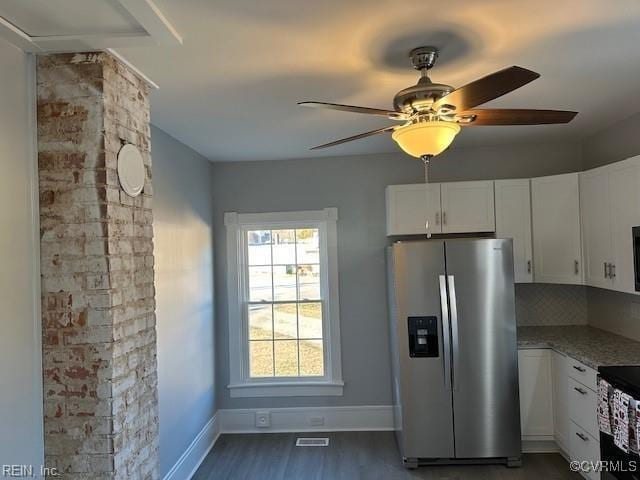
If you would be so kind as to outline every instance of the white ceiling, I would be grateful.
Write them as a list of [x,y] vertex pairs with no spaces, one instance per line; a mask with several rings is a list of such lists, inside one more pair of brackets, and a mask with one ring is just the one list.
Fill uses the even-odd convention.
[[457,138],[455,146],[576,139],[640,110],[640,3],[636,0],[450,0],[446,2],[425,0],[328,0],[316,1],[284,0],[156,0],[157,5],[184,37],[184,46],[123,48],[118,51],[161,86],[152,96],[152,122],[213,160],[241,160],[295,158],[324,155],[366,154],[398,151],[389,136],[369,138],[328,150],[309,152],[311,146],[386,125],[388,120],[347,113],[304,109],[295,105],[300,100],[317,100],[389,108],[395,92],[416,82],[418,76],[410,67],[406,54],[413,47],[434,43],[443,50],[431,78],[457,87],[506,66],[519,65],[542,73],[540,79],[487,105],[505,107],[552,108],[580,111],[578,116],[570,125],[554,126],[466,128]]
[[37,0],[2,0],[0,7],[0,15],[32,37],[72,35],[140,32],[143,31],[138,23],[117,1],[101,0],[51,0],[47,1]]

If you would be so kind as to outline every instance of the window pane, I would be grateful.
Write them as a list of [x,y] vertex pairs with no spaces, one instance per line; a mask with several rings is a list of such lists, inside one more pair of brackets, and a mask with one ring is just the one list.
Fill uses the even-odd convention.
[[289,303],[287,304],[274,304],[274,337],[277,339],[297,339],[297,305],[294,303]]
[[271,267],[264,267],[249,267],[249,275],[250,301],[268,301],[272,300],[272,276]]
[[300,353],[299,351],[300,363],[300,376],[323,376],[324,374],[323,354],[322,341],[320,340],[301,340],[299,343]]
[[296,269],[294,265],[273,266],[274,278],[274,290],[275,300],[296,300]]
[[297,257],[297,263],[300,264],[304,263],[317,264],[319,263],[319,229],[296,229]]
[[275,348],[275,376],[298,376],[298,348],[296,340],[277,340],[274,342]]
[[299,314],[299,338],[304,339],[304,338],[319,339],[323,338],[322,331],[322,303],[301,303],[298,308]]
[[249,265],[271,265],[271,234],[270,230],[254,230],[247,232],[248,254],[248,259]]
[[273,341],[250,341],[250,377],[268,377],[273,376]]
[[315,300],[321,298],[320,287],[320,269],[319,265],[298,265],[297,269],[298,275],[298,285],[299,291],[298,295],[300,300]]
[[273,246],[273,264],[296,264],[295,253],[295,230],[272,230]]
[[272,339],[272,305],[249,305],[249,336],[250,340],[259,340]]

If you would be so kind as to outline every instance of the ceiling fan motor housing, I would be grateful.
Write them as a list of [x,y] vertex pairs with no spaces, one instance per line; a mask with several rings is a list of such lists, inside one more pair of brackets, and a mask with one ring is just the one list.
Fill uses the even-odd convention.
[[416,85],[402,90],[395,95],[393,102],[395,110],[410,114],[418,112],[428,112],[435,101],[452,92],[454,88],[448,85],[433,83],[426,77],[422,77]]

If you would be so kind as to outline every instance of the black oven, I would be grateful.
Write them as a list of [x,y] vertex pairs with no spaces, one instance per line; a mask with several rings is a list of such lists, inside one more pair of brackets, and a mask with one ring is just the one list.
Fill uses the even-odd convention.
[[[640,480],[640,456],[632,453],[626,453],[621,450],[614,444],[613,437],[607,434],[600,432],[600,439],[601,461],[604,462],[603,466],[603,470],[610,470],[602,472],[602,479],[636,480]],[[611,384],[611,386],[620,390],[630,395],[635,399],[640,399],[640,366],[614,366],[610,367],[598,367],[599,376]]]
[[633,248],[634,274],[635,290],[640,292],[640,226],[636,226],[632,228]]

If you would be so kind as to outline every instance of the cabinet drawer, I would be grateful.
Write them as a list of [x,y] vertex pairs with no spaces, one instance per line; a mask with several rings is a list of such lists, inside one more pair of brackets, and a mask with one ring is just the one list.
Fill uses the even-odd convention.
[[569,403],[570,419],[579,426],[587,431],[593,438],[599,438],[599,429],[597,421],[597,396],[595,392],[570,377],[569,382]]
[[568,361],[569,365],[568,369],[570,377],[581,383],[589,388],[593,390],[597,390],[597,372],[593,369],[589,367],[578,361],[568,357]]
[[[570,422],[570,456],[572,461],[585,462],[593,462],[593,464],[600,461],[600,447],[599,442],[595,439],[585,430],[576,425],[574,422]],[[581,472],[584,477],[590,480],[600,480],[600,472],[586,471],[588,472]]]

